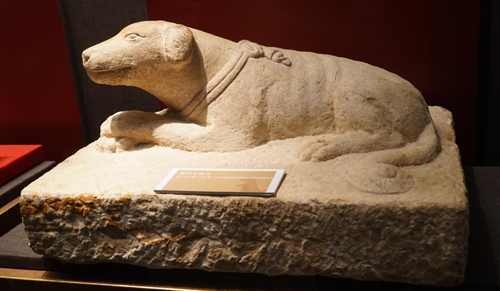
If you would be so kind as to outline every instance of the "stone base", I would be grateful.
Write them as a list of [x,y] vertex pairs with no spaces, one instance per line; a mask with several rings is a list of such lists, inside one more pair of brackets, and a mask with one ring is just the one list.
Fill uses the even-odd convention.
[[[443,151],[431,164],[403,168],[414,177],[415,186],[404,194],[372,194],[358,191],[342,178],[346,168],[357,155],[348,155],[326,162],[299,162],[298,151],[307,138],[274,141],[254,149],[230,153],[193,153],[158,147],[114,154],[100,153],[92,143],[61,164],[22,191],[21,210],[32,249],[36,252],[65,262],[78,263],[118,262],[154,268],[189,268],[223,272],[253,272],[271,275],[318,275],[367,280],[380,280],[442,286],[458,285],[462,282],[465,267],[468,235],[468,205],[458,149],[454,141],[451,113],[439,107],[430,107],[442,141]],[[215,197],[157,194],[152,190],[173,167],[206,168],[285,168],[287,174],[275,198],[239,197]]]

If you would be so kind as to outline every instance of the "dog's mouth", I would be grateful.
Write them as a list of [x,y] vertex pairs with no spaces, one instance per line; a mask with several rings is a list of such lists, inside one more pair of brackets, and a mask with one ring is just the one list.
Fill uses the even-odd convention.
[[124,80],[128,79],[127,77],[133,70],[135,66],[129,65],[123,65],[125,66],[106,67],[102,67],[86,68],[87,74],[91,80],[99,84],[118,85],[126,85]]
[[125,66],[107,67],[88,68],[87,69],[86,67],[87,71],[94,73],[116,72],[119,71],[128,71],[134,68],[133,67],[132,65],[123,65]]

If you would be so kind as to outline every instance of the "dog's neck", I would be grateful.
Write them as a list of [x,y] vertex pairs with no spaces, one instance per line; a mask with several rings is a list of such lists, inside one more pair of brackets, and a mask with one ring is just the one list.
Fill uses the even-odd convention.
[[[167,68],[164,68],[160,74],[162,80],[153,80],[145,82],[149,84],[148,88],[143,88],[164,103],[171,113],[182,112],[196,97],[205,92],[207,84],[221,69],[231,58],[234,53],[238,48],[238,44],[231,41],[201,32],[193,31],[195,38],[191,55],[184,61],[178,64],[169,64]],[[198,114],[189,114],[179,116],[187,121],[202,124],[206,123],[204,112],[195,112]]]
[[239,45],[232,41],[210,34],[192,29],[196,44],[202,56],[203,64],[206,75],[206,81],[211,80],[231,58],[238,49]]
[[241,41],[237,43],[205,33],[194,30],[195,39],[191,55],[184,61],[178,64],[170,64],[162,75],[162,81],[148,84],[158,84],[148,91],[154,95],[166,105],[171,114],[187,121],[206,125],[206,109],[234,80],[249,58],[257,58],[264,57],[274,62],[288,66],[292,63],[277,49],[263,47],[257,44],[247,41]]
[[[288,66],[291,64],[288,58],[283,58],[281,51],[279,54],[275,54],[276,50],[269,50],[257,44],[245,40],[238,42],[238,48],[227,62],[222,67],[207,83],[203,90],[199,91],[184,108],[176,112],[176,115],[180,117],[189,119],[190,116],[202,116],[206,112],[206,108],[219,97],[234,80],[243,68],[249,58],[271,57],[270,59],[276,62],[284,64]],[[265,50],[272,53],[266,56]],[[272,58],[273,53],[277,57],[273,60]]]

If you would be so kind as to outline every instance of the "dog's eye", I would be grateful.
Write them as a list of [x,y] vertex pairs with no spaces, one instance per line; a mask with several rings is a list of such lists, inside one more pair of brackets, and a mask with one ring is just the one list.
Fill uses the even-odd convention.
[[130,33],[126,35],[125,38],[130,40],[134,40],[138,38],[144,38],[144,36],[137,33]]

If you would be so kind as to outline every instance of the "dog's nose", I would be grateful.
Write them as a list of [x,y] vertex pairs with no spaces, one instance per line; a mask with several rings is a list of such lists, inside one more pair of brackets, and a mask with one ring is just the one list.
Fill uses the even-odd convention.
[[88,53],[84,52],[82,54],[82,60],[84,65],[86,65],[90,58],[90,55]]

